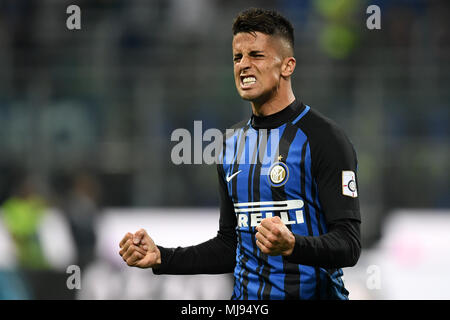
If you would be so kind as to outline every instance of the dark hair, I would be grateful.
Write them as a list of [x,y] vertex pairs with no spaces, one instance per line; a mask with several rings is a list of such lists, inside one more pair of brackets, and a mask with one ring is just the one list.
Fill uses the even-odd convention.
[[269,35],[279,36],[288,41],[293,50],[294,46],[294,33],[292,24],[280,14],[274,10],[268,10],[257,8],[251,8],[240,12],[234,21],[232,28],[233,36],[241,32],[260,32]]

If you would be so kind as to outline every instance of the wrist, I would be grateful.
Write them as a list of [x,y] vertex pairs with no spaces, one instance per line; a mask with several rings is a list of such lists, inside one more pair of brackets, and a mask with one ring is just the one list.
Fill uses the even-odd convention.
[[157,256],[156,263],[158,266],[161,265],[161,253],[159,249],[157,247]]
[[288,247],[282,254],[283,256],[287,256],[291,255],[294,249],[295,245],[295,237],[291,231],[288,238]]
[[152,266],[152,268],[156,269],[160,267],[161,263],[161,253],[158,247],[156,247],[155,255],[156,255],[155,263]]

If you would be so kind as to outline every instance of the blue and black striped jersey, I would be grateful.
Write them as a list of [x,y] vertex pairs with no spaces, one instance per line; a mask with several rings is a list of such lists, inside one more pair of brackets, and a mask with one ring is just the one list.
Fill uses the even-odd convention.
[[[327,221],[345,218],[359,219],[359,211],[355,184],[354,195],[346,196],[340,188],[346,188],[339,177],[345,171],[356,172],[356,158],[352,147],[337,128],[306,106],[294,103],[275,117],[253,118],[226,137],[221,170],[226,183],[228,196],[232,200],[237,223],[236,228],[237,243],[234,292],[233,299],[273,299],[329,297],[332,291],[336,298],[345,299],[347,294],[341,279],[342,269],[329,270],[316,266],[303,265],[290,261],[282,256],[270,256],[261,252],[255,242],[255,228],[262,219],[277,215],[294,234],[302,236],[319,236],[327,233]],[[321,158],[321,153],[325,153],[328,147],[330,151],[328,160]],[[331,174],[331,181],[320,181],[330,179]]]
[[[356,264],[360,251],[359,228],[360,218],[356,176],[357,161],[353,147],[343,132],[331,121],[302,103],[295,101],[280,112],[266,117],[252,116],[250,120],[240,123],[224,135],[224,144],[218,165],[220,202],[220,225],[217,237],[196,246],[171,249],[160,247],[162,263],[161,267],[153,272],[176,274],[234,272],[234,288],[231,299],[348,299],[348,293],[341,278],[343,273],[341,268]],[[295,236],[296,243],[291,256],[270,256],[262,253],[255,243],[255,228],[264,218],[278,216]]]

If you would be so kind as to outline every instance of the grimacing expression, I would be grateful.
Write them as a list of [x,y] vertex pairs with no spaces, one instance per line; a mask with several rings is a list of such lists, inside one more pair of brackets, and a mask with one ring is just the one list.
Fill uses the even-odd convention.
[[281,73],[283,61],[283,57],[281,53],[281,42],[278,38],[259,32],[254,32],[250,33],[244,32],[240,32],[235,35],[232,42],[233,54],[235,83],[239,94],[244,100],[255,101],[266,101],[271,97],[275,96],[280,83]]

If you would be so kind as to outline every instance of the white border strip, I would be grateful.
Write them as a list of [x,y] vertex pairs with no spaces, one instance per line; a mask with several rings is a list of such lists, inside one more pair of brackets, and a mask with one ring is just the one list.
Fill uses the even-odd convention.
[[[234,204],[235,212],[240,212],[273,211],[277,211],[288,210],[299,209],[303,208],[304,204],[302,200],[297,199],[295,200],[273,201],[254,202],[238,203]],[[242,207],[247,207],[252,205],[252,208],[239,208]],[[271,206],[269,207],[261,207],[263,206]],[[280,206],[273,206],[278,205]]]

